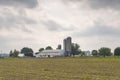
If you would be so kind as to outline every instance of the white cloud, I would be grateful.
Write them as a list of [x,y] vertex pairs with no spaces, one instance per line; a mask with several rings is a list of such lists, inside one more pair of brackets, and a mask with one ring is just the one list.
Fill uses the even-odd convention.
[[120,29],[119,28],[115,28],[104,24],[103,23],[95,22],[94,26],[90,27],[92,28],[87,28],[85,31],[79,32],[74,33],[73,35],[77,37],[88,37],[99,36],[97,37],[105,36],[103,37],[107,36],[111,37],[109,36],[114,37],[119,37],[120,35],[119,36],[120,32]]
[[[55,49],[57,46],[57,44],[62,44],[62,40],[66,37],[68,36],[72,36],[73,37],[73,41],[78,42],[81,46],[82,49],[95,49],[104,46],[110,46],[112,49],[116,46],[120,46],[116,43],[120,43],[117,41],[120,40],[118,37],[119,35],[120,18],[119,16],[120,12],[118,8],[117,8],[119,1],[115,0],[114,2],[110,0],[109,4],[106,4],[108,0],[101,2],[102,6],[100,5],[96,6],[99,2],[99,0],[90,1],[86,0],[51,0],[53,1],[47,0],[19,0],[11,0],[7,2],[7,0],[0,0],[0,7],[1,5],[0,12],[0,34],[1,42],[0,40],[1,45],[1,49],[8,52],[10,49],[14,49],[15,48],[19,49],[26,46],[33,48],[36,52],[40,47],[46,47],[44,46],[50,45],[54,47]],[[116,40],[114,44],[112,43],[115,39]],[[77,37],[73,35],[74,34],[78,35],[77,36]],[[115,46],[111,47],[110,45]],[[116,5],[116,6],[113,5],[117,4]],[[98,41],[101,40],[100,42]]]

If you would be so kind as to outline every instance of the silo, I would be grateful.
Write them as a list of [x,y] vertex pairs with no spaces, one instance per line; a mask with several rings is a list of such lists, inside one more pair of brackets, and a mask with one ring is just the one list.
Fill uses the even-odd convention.
[[65,52],[66,50],[66,44],[67,46],[66,42],[67,44],[67,39],[64,39],[63,44],[63,48]]
[[71,37],[66,37],[68,38],[64,39],[64,46],[65,56],[70,56],[71,55],[71,51],[72,39]]

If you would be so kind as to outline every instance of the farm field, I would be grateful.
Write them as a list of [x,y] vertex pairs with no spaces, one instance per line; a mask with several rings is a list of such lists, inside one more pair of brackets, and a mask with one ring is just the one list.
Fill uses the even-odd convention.
[[46,59],[34,58],[8,58],[0,59],[0,80],[120,80],[120,58],[118,57],[109,57],[105,58],[50,58]]

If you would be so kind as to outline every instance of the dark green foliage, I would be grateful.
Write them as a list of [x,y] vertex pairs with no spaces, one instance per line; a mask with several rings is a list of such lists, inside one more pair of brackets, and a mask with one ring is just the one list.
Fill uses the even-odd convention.
[[92,53],[93,56],[98,56],[98,51],[97,50],[93,50]]
[[75,56],[73,55],[79,55],[81,52],[82,51],[78,48],[80,48],[79,44],[75,43],[72,43],[71,50],[71,55]]
[[44,50],[44,48],[40,48],[39,51],[40,52]]
[[85,56],[85,51],[81,51],[81,56]]
[[57,49],[61,49],[61,44],[60,46],[59,44]]
[[120,47],[117,47],[114,51],[114,55],[116,56],[120,56]]
[[109,48],[103,47],[99,49],[99,55],[106,57],[107,56],[111,56],[111,49]]
[[11,49],[10,53],[10,57],[12,57],[13,53]]
[[50,46],[48,46],[44,49],[48,50],[52,50],[54,49]]
[[10,53],[10,57],[18,57],[19,51],[16,50],[16,48],[13,52],[11,49]]
[[21,53],[22,53],[26,56],[33,57],[33,50],[31,48],[25,47],[21,49]]

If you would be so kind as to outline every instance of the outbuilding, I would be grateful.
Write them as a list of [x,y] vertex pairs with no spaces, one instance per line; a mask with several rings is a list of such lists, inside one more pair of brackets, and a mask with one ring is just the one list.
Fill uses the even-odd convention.
[[22,53],[20,53],[19,52],[18,57],[24,57],[26,56]]
[[64,56],[64,51],[62,50],[43,50],[43,51],[38,53],[38,54],[35,55],[36,57],[45,58],[51,57]]

